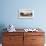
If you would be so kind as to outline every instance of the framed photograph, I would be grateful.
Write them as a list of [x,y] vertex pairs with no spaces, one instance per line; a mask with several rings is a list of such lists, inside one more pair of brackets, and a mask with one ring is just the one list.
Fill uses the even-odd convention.
[[34,11],[31,9],[19,9],[18,14],[18,18],[32,18],[34,15]]

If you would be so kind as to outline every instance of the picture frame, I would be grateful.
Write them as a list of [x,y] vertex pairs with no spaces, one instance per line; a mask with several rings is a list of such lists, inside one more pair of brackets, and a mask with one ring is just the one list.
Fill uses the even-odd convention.
[[31,9],[19,9],[18,14],[18,18],[26,18],[24,19],[29,18],[31,18],[29,19],[33,18],[34,14],[34,11]]

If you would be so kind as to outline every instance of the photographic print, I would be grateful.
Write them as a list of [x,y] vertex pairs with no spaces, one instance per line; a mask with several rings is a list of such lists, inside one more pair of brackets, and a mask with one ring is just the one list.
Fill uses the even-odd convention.
[[32,18],[34,15],[34,11],[31,9],[19,9],[18,18]]

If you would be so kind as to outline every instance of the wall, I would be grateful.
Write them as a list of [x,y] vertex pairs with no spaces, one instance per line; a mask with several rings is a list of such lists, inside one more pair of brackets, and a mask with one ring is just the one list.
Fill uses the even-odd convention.
[[[46,5],[46,0],[0,0],[0,26],[1,24],[0,28],[1,26],[0,30],[1,32],[2,27],[5,28],[3,27],[7,27],[7,25],[12,24],[17,28],[24,28],[35,27],[39,27],[43,29],[44,29],[45,33],[46,31],[46,7],[45,3]],[[31,19],[18,19],[16,18],[17,14],[17,11],[22,8],[32,8],[30,9],[34,10],[34,17]]]

